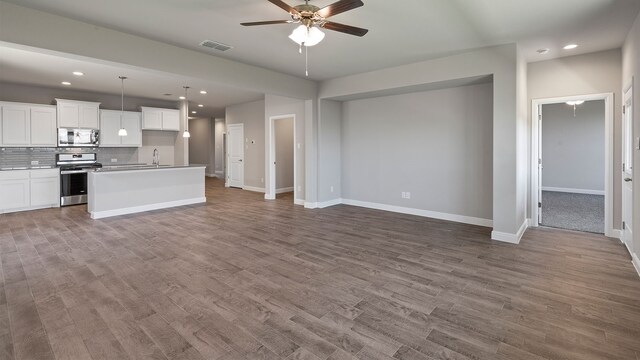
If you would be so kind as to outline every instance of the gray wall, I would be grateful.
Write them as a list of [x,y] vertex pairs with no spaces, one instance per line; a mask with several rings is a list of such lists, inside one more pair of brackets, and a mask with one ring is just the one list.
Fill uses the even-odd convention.
[[[634,141],[637,142],[640,135],[640,16],[639,14],[625,41],[622,52],[622,80],[621,89],[633,85],[634,92],[633,97],[633,106],[634,110],[633,119],[633,123]],[[637,175],[640,168],[640,153],[639,149],[635,148],[633,154],[634,167],[633,196],[633,221],[634,227],[632,248],[635,254],[635,258],[639,267],[640,265],[640,225],[640,182]]]
[[583,190],[592,190],[604,192],[605,164],[605,104],[603,99],[596,101],[588,101],[581,105],[577,106],[575,117],[573,107],[564,103],[543,105],[542,130],[542,149],[543,169],[542,187],[549,187]]
[[[342,198],[419,209],[492,220],[493,124],[493,89],[491,83],[440,90],[344,102],[342,116]],[[411,192],[411,199],[402,199],[400,194],[405,191]]]
[[[528,86],[529,108],[533,99],[539,99],[588,94],[614,93],[615,102],[614,111],[614,140],[613,147],[614,151],[613,212],[613,228],[621,229],[621,171],[622,162],[621,155],[622,140],[621,131],[621,76],[622,72],[621,65],[621,54],[620,49],[612,50],[545,61],[530,63],[528,67]],[[529,125],[531,122],[531,111],[529,111]],[[531,216],[529,208],[527,216]],[[529,195],[531,189],[529,180]]]
[[244,172],[245,186],[256,188],[264,189],[265,167],[265,100],[252,102],[230,106],[226,108],[226,125],[244,123],[245,148],[244,153]]
[[214,161],[214,139],[212,136],[212,132],[211,119],[207,118],[197,118],[189,120],[189,131],[191,136],[189,140],[189,160],[190,164],[206,164],[205,174],[210,175],[213,173]]
[[294,143],[293,139],[294,135],[294,121],[292,117],[288,119],[279,119],[274,121],[276,166],[276,189],[292,188],[294,185]]
[[321,100],[321,104],[320,108],[321,114],[318,126],[318,132],[319,142],[318,165],[320,176],[318,180],[318,202],[321,203],[342,198],[342,133],[342,111],[343,103],[338,101],[326,100]]

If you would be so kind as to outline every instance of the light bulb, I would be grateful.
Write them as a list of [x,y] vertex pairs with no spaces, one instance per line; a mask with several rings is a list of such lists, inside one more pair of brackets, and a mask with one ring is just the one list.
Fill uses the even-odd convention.
[[127,136],[127,132],[126,129],[122,128],[118,131],[118,136]]
[[183,133],[183,138],[190,138],[190,134],[188,130],[185,130]]

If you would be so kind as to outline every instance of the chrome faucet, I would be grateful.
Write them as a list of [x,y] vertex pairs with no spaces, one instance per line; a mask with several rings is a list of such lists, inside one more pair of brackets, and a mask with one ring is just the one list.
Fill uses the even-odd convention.
[[155,165],[159,165],[159,153],[158,149],[154,149],[153,152],[153,160],[152,164]]

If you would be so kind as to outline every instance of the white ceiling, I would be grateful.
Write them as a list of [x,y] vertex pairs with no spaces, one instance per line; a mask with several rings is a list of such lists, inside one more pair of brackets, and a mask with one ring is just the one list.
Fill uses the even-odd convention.
[[[264,98],[265,94],[234,89],[198,79],[192,78],[116,64],[86,59],[73,58],[66,54],[42,53],[27,49],[22,49],[0,44],[0,81],[96,92],[119,95],[121,91],[121,82],[118,76],[127,76],[125,83],[125,96],[177,101],[179,96],[184,95],[183,85],[190,86],[188,96],[192,109],[198,111],[198,116],[213,117],[224,116],[225,106],[252,101]],[[79,77],[71,74],[75,71],[81,71],[86,75]],[[72,82],[71,86],[61,85],[62,80]],[[199,94],[200,90],[207,90],[207,95]],[[199,104],[204,104],[204,108],[194,108]],[[173,94],[168,97],[163,94]]]
[[[310,79],[321,80],[429,59],[474,48],[513,42],[519,42],[529,62],[620,47],[640,7],[639,0],[364,0],[365,6],[339,15],[331,20],[370,29],[363,39],[327,30],[325,41],[310,49]],[[209,38],[235,47],[227,52],[209,52],[214,55],[299,76],[304,75],[304,57],[297,53],[297,46],[286,37],[295,26],[290,24],[259,27],[243,27],[238,24],[244,22],[288,18],[284,11],[265,0],[38,0],[7,0],[13,3],[34,8],[194,50],[208,52],[198,46],[201,41]],[[571,51],[561,50],[562,46],[573,41],[581,45],[578,49]],[[335,0],[312,0],[314,4],[321,7],[330,4]],[[551,48],[550,53],[542,56],[535,53],[538,48]],[[293,5],[301,4],[301,0],[286,0]]]

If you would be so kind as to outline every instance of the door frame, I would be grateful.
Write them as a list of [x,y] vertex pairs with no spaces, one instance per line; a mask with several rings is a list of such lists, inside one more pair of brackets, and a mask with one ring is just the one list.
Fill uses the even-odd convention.
[[[243,135],[242,139],[243,153],[243,185],[239,188],[244,188],[244,166],[245,164],[244,159],[245,151],[244,124],[242,123],[235,124],[230,124],[226,125],[225,133],[223,134],[227,135],[232,128],[242,128]],[[225,187],[230,187],[229,180],[229,173],[230,175],[229,168],[230,162],[228,158],[229,154],[228,145],[229,147],[228,135],[227,137],[225,147],[224,162],[225,160]]]
[[539,226],[538,219],[538,204],[540,200],[538,193],[541,185],[538,183],[539,169],[538,171],[539,151],[539,141],[541,134],[539,123],[540,114],[539,111],[539,106],[544,105],[562,103],[574,100],[583,100],[587,101],[600,100],[605,100],[605,212],[605,236],[612,237],[618,237],[613,228],[613,197],[614,193],[613,188],[614,180],[614,140],[613,136],[614,110],[614,93],[601,93],[599,94],[592,94],[536,99],[532,99],[531,144],[531,160],[530,175],[531,189],[530,200],[531,226],[535,227]]
[[296,146],[297,142],[296,125],[296,114],[287,114],[283,115],[269,116],[268,135],[269,142],[267,154],[266,165],[269,176],[269,183],[265,192],[265,199],[270,200],[276,200],[276,171],[275,167],[276,151],[275,126],[275,120],[292,119],[293,123],[293,151],[294,191],[294,203],[297,203],[297,188],[298,184],[297,175],[297,155]]
[[[625,155],[626,150],[630,150],[631,154],[631,162],[633,162],[633,154],[635,150],[634,123],[634,119],[636,110],[634,107],[634,88],[633,86],[634,80],[633,76],[629,85],[623,88],[622,99],[622,105],[624,110],[629,101],[632,105],[631,120],[630,124],[631,128],[631,144],[627,144],[627,140],[625,138],[626,133],[625,124],[626,111],[622,115],[622,151],[621,155],[623,164],[628,165]],[[621,193],[622,193],[621,215],[624,226],[625,218],[625,200],[624,196],[625,190],[625,186],[629,186],[624,182],[627,175],[626,168],[623,166],[621,183],[622,187]],[[625,231],[624,227],[621,231],[620,239],[627,248],[628,252],[633,255],[633,238],[629,239],[630,245],[625,237]],[[631,184],[632,198],[626,201],[631,201],[631,214],[627,214],[631,217],[632,223],[631,231],[634,231],[635,224],[633,221],[633,183]],[[633,181],[635,171],[632,165],[630,177]],[[630,145],[631,149],[625,149],[626,145]]]

